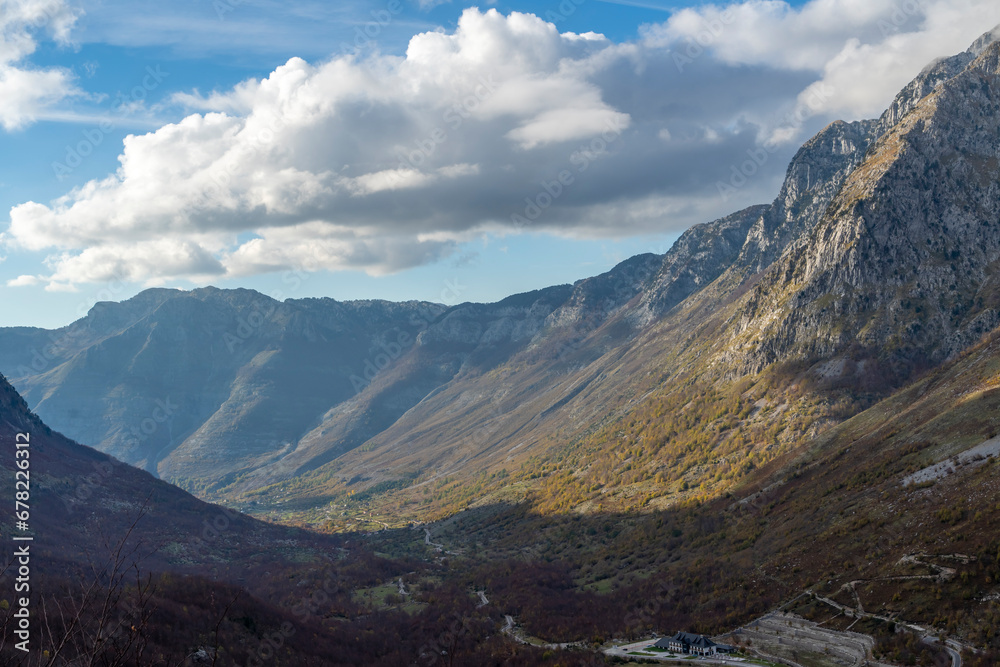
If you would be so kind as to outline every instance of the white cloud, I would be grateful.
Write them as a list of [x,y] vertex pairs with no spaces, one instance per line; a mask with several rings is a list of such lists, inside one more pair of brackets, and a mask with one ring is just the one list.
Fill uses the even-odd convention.
[[30,275],[21,275],[16,278],[8,280],[6,284],[11,287],[28,286],[34,286],[39,284],[42,282],[38,277]]
[[820,111],[855,118],[875,116],[881,113],[891,99],[915,75],[914,64],[928,64],[941,57],[964,51],[969,45],[969,36],[983,33],[1000,22],[1000,3],[977,0],[954,0],[931,2],[924,0],[922,12],[909,14],[897,8],[895,16],[883,19],[881,24],[888,34],[884,40],[865,43],[857,39],[847,39],[843,46],[824,66],[821,80],[802,93],[801,100],[806,100],[821,85],[831,92]]
[[455,249],[457,243],[448,239],[422,239],[417,236],[400,235],[393,237],[375,236],[323,222],[312,222],[289,227],[266,230],[261,236],[243,244],[227,258],[227,270],[230,275],[241,276],[283,269],[292,265],[308,270],[318,270],[331,267],[342,269],[360,269],[376,276],[418,266],[441,258]]
[[472,227],[510,216],[506,211],[478,212],[474,194],[501,159],[552,161],[551,153],[538,158],[538,149],[545,146],[569,159],[571,142],[584,142],[613,126],[627,127],[629,117],[603,101],[598,87],[560,65],[610,45],[601,36],[560,35],[555,27],[533,16],[467,10],[454,34],[424,33],[412,38],[405,58],[378,56],[362,62],[343,56],[315,66],[294,57],[264,80],[244,82],[228,93],[188,94],[176,100],[205,110],[149,134],[127,137],[116,174],[87,183],[48,205],[29,202],[13,208],[7,242],[28,250],[56,249],[47,279],[55,282],[92,281],[117,274],[145,282],[184,276],[236,275],[308,264],[332,268],[359,268],[378,273],[405,268],[440,256],[456,243],[427,236],[428,232],[456,239]]
[[397,169],[389,169],[359,176],[349,179],[345,179],[345,185],[354,195],[365,195],[387,190],[392,190],[421,187],[434,180],[434,176],[414,169],[401,168]]
[[[437,260],[480,233],[511,231],[513,219],[529,220],[532,229],[567,235],[608,236],[676,230],[772,197],[797,139],[836,117],[876,116],[900,87],[934,57],[961,51],[986,28],[967,17],[999,14],[992,0],[925,0],[909,15],[886,0],[813,0],[797,10],[782,2],[753,0],[726,8],[709,6],[678,12],[634,42],[617,45],[599,34],[560,34],[555,26],[531,15],[467,9],[453,32],[425,32],[411,38],[405,56],[337,57],[315,65],[294,57],[262,80],[247,81],[230,90],[174,97],[194,113],[177,122],[125,140],[118,171],[104,179],[92,181],[47,204],[28,202],[13,208],[6,246],[50,253],[47,273],[15,279],[17,285],[37,280],[59,287],[117,276],[149,284],[179,278],[202,280],[293,268],[364,270],[377,275]],[[754,146],[772,136],[788,142],[734,200],[721,201],[716,185]]]
[[37,48],[36,35],[44,32],[61,44],[68,44],[70,31],[79,14],[63,0],[0,0],[0,125],[7,131],[15,130],[30,124],[54,104],[67,97],[81,94],[69,72],[61,68],[35,68],[25,62]]
[[[720,61],[730,64],[761,64],[780,69],[821,69],[849,38],[877,38],[879,34],[878,20],[889,17],[898,4],[897,0],[813,0],[800,8],[794,8],[782,0],[751,0],[744,3],[684,9],[676,13],[665,23],[650,27],[645,32],[646,39],[664,44],[695,43],[710,49]],[[919,0],[910,0],[917,6]]]
[[224,271],[219,262],[208,249],[211,245],[192,239],[165,239],[149,239],[136,243],[125,244],[113,243],[87,248],[78,254],[64,254],[51,258],[49,263],[54,272],[45,278],[49,286],[94,282],[106,282],[114,280],[156,283],[170,276],[183,275],[198,279],[210,279],[222,275]]
[[797,9],[780,0],[751,0],[743,3],[681,10],[664,23],[648,27],[642,32],[646,43],[672,47],[683,62],[702,51],[709,51],[713,59],[732,66],[755,66],[819,73],[819,80],[801,92],[799,106],[812,115],[826,113],[853,120],[879,115],[894,97],[928,62],[966,50],[973,39],[1000,23],[1000,4],[992,0],[813,0]]
[[599,134],[609,128],[627,128],[630,120],[628,115],[605,108],[595,107],[569,110],[563,109],[544,111],[530,121],[515,129],[508,132],[506,136],[515,141],[525,150],[549,143],[563,142]]

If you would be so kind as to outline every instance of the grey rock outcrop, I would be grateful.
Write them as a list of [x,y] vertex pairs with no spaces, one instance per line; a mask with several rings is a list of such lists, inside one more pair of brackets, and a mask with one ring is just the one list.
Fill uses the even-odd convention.
[[901,381],[917,368],[938,362],[961,351],[999,323],[996,266],[1000,250],[1000,42],[990,41],[959,72],[939,81],[872,145],[863,162],[848,176],[825,215],[805,241],[789,249],[757,286],[741,317],[740,330],[751,331],[759,345],[750,357],[749,368],[759,368],[787,356],[830,357],[853,347],[856,355],[882,358]]

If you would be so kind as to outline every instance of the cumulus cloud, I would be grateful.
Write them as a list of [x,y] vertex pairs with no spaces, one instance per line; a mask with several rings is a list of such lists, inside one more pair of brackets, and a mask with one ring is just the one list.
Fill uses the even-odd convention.
[[67,5],[66,0],[0,0],[0,125],[7,131],[19,129],[31,123],[50,106],[69,96],[81,94],[69,72],[61,68],[33,68],[25,61],[37,48],[36,34],[46,33],[59,43],[67,44],[78,13]]
[[16,278],[8,280],[6,284],[13,287],[22,286],[34,286],[40,284],[41,280],[35,276],[29,275],[21,275]]
[[795,70],[819,73],[819,78],[799,95],[798,107],[809,114],[826,114],[849,119],[878,116],[892,98],[923,66],[938,58],[964,51],[973,39],[1000,23],[1000,5],[990,0],[813,0],[796,9],[781,0],[750,0],[744,3],[682,10],[665,23],[645,28],[646,42],[673,46],[682,62],[692,52],[708,51],[718,61],[735,67],[762,65],[778,70]]
[[[797,138],[834,118],[877,115],[901,86],[934,57],[961,51],[1000,16],[991,0],[818,0],[795,9],[775,0],[752,0],[741,4],[682,10],[660,25],[646,27],[638,40],[617,44],[596,33],[560,33],[556,26],[532,15],[467,9],[453,32],[428,32],[413,36],[403,56],[337,57],[315,65],[294,57],[264,79],[247,81],[227,91],[175,96],[191,115],[150,133],[126,138],[116,173],[85,184],[48,204],[29,202],[13,208],[5,242],[8,247],[49,252],[48,274],[16,278],[13,284],[63,286],[115,277],[150,283],[183,277],[198,281],[294,268],[391,272],[439,260],[479,234],[532,230],[575,236],[614,236],[676,230],[772,197]],[[756,146],[776,136],[787,142],[733,200],[721,200],[715,185]]]

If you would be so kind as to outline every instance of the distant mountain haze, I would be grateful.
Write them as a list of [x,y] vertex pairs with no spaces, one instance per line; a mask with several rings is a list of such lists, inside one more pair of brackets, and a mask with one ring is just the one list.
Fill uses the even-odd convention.
[[248,290],[225,291],[207,288],[188,292],[151,289],[123,303],[98,303],[84,319],[56,332],[29,329],[5,330],[4,365],[31,405],[55,420],[56,429],[160,475],[217,478],[277,455],[331,407],[351,397],[386,350],[415,336],[423,323],[438,316],[445,308],[427,303],[352,302],[344,305],[330,300],[277,301]]

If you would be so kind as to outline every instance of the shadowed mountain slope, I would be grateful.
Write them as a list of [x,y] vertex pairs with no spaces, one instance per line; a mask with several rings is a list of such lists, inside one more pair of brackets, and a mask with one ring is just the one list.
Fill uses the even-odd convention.
[[129,542],[133,547],[141,544],[142,566],[146,570],[169,569],[242,579],[241,567],[283,562],[281,540],[299,541],[299,556],[332,548],[333,542],[300,530],[267,524],[204,502],[171,485],[96,450],[72,442],[43,424],[6,380],[0,377],[0,437],[7,453],[0,467],[5,484],[13,495],[15,463],[15,441],[28,443],[30,494],[29,531],[15,530],[13,513],[1,521],[4,535],[34,535],[32,549],[40,555],[36,563],[43,573],[55,576],[107,555],[107,547],[122,539],[132,524],[138,520]]

